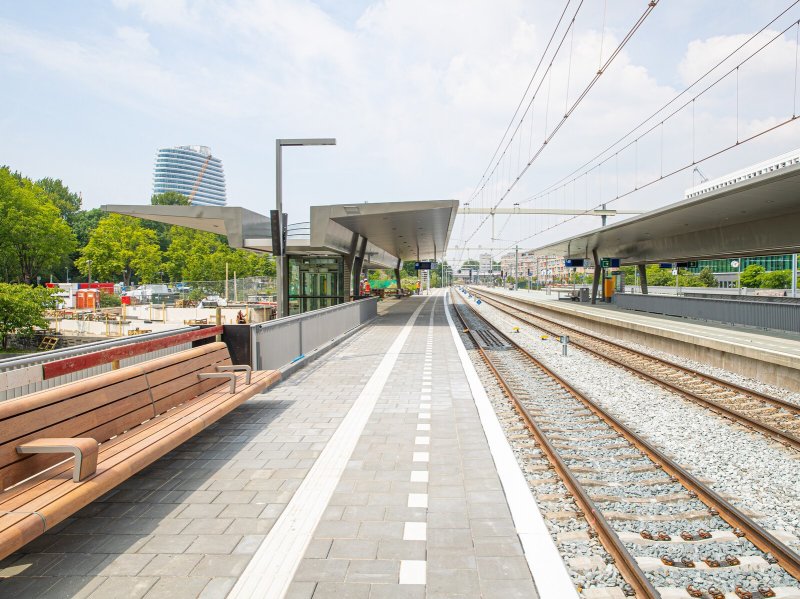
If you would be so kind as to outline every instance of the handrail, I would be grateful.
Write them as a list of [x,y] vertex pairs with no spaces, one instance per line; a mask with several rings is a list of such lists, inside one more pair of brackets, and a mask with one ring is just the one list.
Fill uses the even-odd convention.
[[22,357],[0,359],[0,371],[49,362],[93,352],[97,350],[126,345],[157,339],[199,329],[197,326],[185,326],[176,329],[144,334],[118,339],[114,339],[89,343],[74,347],[52,350]]

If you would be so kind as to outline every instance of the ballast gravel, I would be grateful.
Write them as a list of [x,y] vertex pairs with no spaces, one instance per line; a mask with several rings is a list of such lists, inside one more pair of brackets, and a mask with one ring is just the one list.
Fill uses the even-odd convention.
[[[484,304],[477,308],[505,333],[518,336],[518,341],[545,364],[607,409],[610,413],[724,495],[738,507],[748,510],[763,526],[797,535],[800,529],[796,516],[800,502],[800,466],[794,453],[631,374],[572,347],[564,358],[560,343],[541,339],[541,332]],[[640,459],[629,448],[603,438],[603,430],[597,432],[598,439],[583,443],[590,433],[587,429],[587,436],[573,453],[568,446],[558,449],[571,467],[602,471],[602,486],[592,486],[592,495],[603,494],[602,510],[629,513],[679,516],[684,512],[694,512],[690,519],[666,522],[671,535],[682,529],[694,533],[702,529],[716,530],[728,528],[722,520],[710,515],[695,517],[708,509],[700,501],[692,500],[636,505],[613,501],[613,497],[645,497],[685,491],[660,472],[630,472],[625,469],[646,466],[649,461]],[[623,582],[605,551],[595,539],[578,542],[558,542],[557,534],[587,530],[587,524],[581,517],[547,520],[547,512],[575,512],[575,504],[563,495],[567,492],[560,482],[553,482],[553,471],[525,473],[564,558],[597,556],[607,565],[587,572],[569,570],[579,588],[618,586]],[[736,585],[797,586],[797,582],[779,568],[774,567],[750,573],[716,568],[708,573],[690,568],[671,568],[648,575],[656,586],[716,585],[731,588]],[[630,545],[633,555],[656,557],[670,555],[677,561],[684,557],[696,561],[706,558],[721,560],[727,555],[763,555],[750,544],[736,541],[693,545],[677,544],[667,550],[657,545]],[[585,420],[587,414],[569,408],[548,410],[541,424],[566,431],[593,428]],[[498,390],[493,376],[473,349],[471,355],[499,415],[509,411],[508,401]],[[520,464],[547,463],[537,450],[515,450]],[[776,471],[785,475],[781,481],[792,488],[787,495],[785,488],[752,489],[769,481]],[[643,527],[642,521],[614,521],[615,530],[638,533]],[[508,416],[502,423],[509,433],[518,430],[519,422]],[[532,379],[531,384],[540,386],[545,397],[550,392],[547,385]],[[657,531],[662,523],[654,522],[646,528]],[[556,440],[558,431],[547,433]],[[748,387],[748,381],[733,380]],[[468,348],[472,344],[462,333]],[[593,478],[589,472],[582,477]]]
[[[724,418],[656,385],[643,380],[619,367],[602,361],[575,347],[569,347],[567,357],[563,356],[561,343],[551,339],[541,340],[541,331],[503,314],[485,303],[476,308],[505,332],[515,335],[515,339],[546,365],[596,401],[622,422],[688,470],[708,483],[736,506],[747,510],[765,528],[790,532],[796,538],[792,544],[796,550],[800,548],[797,538],[800,534],[800,454]],[[738,377],[737,383],[754,387],[753,381]],[[686,361],[674,356],[664,356],[674,361]],[[513,327],[519,327],[519,333],[513,333]]]

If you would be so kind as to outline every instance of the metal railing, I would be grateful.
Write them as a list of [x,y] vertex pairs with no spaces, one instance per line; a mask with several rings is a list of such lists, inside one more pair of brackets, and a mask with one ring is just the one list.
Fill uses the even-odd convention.
[[620,308],[714,322],[718,322],[786,332],[800,333],[800,305],[796,304],[739,300],[680,297],[657,295],[625,294],[615,294],[613,301],[616,306]]
[[305,355],[377,316],[377,298],[359,300],[251,326],[251,345],[252,367],[257,370],[270,369],[277,369],[296,361]]
[[[74,371],[50,378],[45,377],[45,365],[143,342],[152,341],[200,329],[194,325],[172,330],[139,335],[123,338],[88,343],[73,347],[42,352],[25,356],[0,360],[0,401],[20,396],[110,371],[113,367],[111,362],[94,365],[89,368]],[[174,353],[191,348],[192,344],[187,342],[124,358],[118,362],[120,367],[127,366]]]

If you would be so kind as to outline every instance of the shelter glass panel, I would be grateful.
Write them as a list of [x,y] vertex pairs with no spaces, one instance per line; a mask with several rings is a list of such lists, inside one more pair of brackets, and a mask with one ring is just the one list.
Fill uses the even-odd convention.
[[289,304],[290,314],[302,313],[339,304],[344,302],[344,265],[342,257],[319,257],[289,256]]

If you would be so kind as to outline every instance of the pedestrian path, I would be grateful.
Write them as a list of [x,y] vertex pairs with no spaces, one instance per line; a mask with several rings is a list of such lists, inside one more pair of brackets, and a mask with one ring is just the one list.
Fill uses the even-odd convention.
[[453,330],[445,312],[444,293],[398,300],[371,324],[315,362],[248,403],[36,541],[0,563],[0,595],[20,597],[227,597],[338,597],[538,597],[520,535],[529,530],[518,510],[513,517],[502,482],[479,415]]

